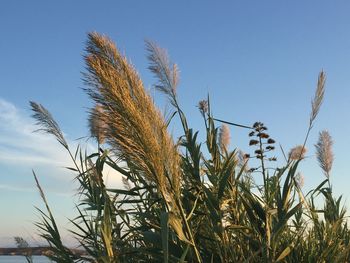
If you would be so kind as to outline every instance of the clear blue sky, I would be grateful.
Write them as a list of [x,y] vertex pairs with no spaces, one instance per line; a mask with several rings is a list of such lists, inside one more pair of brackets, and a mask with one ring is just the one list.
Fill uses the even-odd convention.
[[[85,70],[82,58],[87,32],[96,31],[110,36],[126,54],[138,70],[147,88],[155,81],[148,71],[143,39],[152,39],[167,49],[173,61],[179,65],[181,72],[181,81],[178,93],[183,108],[189,117],[190,124],[196,129],[201,129],[200,116],[196,107],[198,101],[210,94],[216,117],[243,124],[251,124],[256,121],[262,121],[269,127],[270,135],[283,145],[286,150],[303,142],[309,117],[311,99],[314,93],[318,73],[322,68],[327,72],[326,93],[325,100],[307,146],[309,158],[300,168],[305,177],[305,188],[310,189],[324,179],[314,156],[314,148],[319,130],[328,129],[335,142],[334,148],[335,158],[332,180],[337,194],[343,193],[348,198],[349,178],[347,166],[350,161],[350,125],[348,120],[350,107],[350,1],[342,1],[136,1],[48,1],[9,1],[1,1],[0,12],[0,238],[0,246],[9,244],[13,235],[32,236],[35,231],[32,223],[36,218],[33,205],[41,205],[31,172],[31,168],[36,171],[48,195],[49,200],[63,225],[66,217],[71,216],[74,205],[71,199],[73,175],[61,168],[69,163],[59,145],[48,137],[31,133],[35,128],[30,117],[28,101],[33,100],[44,104],[56,118],[69,140],[74,144],[74,139],[88,135],[85,112],[91,103],[82,90],[81,72]],[[231,149],[239,147],[248,152],[246,131],[233,128]],[[163,108],[164,98],[156,93],[156,100]],[[350,200],[346,200],[348,208]]]

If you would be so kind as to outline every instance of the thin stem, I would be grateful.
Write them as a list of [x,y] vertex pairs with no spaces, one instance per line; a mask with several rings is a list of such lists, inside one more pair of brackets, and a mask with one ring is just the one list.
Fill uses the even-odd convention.
[[226,121],[220,119],[212,118],[213,120],[218,121],[222,123],[228,124],[234,126],[240,127],[242,128],[253,129],[252,127],[244,125],[239,124]]
[[183,220],[185,224],[185,228],[191,243],[194,249],[196,256],[198,262],[202,262],[200,254],[196,246],[195,241],[193,237],[191,229],[186,219],[186,216],[184,212],[183,208],[181,204],[181,201],[176,198],[176,202],[178,205],[182,219]]

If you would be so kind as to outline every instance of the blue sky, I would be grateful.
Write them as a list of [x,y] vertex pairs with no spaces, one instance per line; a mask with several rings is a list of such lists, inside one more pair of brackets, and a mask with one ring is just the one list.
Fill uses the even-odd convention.
[[[0,8],[0,214],[0,246],[10,244],[13,235],[36,236],[32,222],[37,220],[33,205],[41,205],[30,170],[35,170],[62,225],[67,227],[65,218],[73,215],[72,184],[73,175],[61,168],[70,165],[69,160],[60,147],[51,137],[31,132],[36,129],[31,118],[28,101],[33,100],[44,104],[53,114],[72,145],[77,145],[77,138],[88,135],[86,113],[91,103],[82,90],[81,72],[85,70],[82,57],[87,32],[96,31],[110,36],[136,67],[144,81],[145,87],[150,89],[155,81],[147,69],[148,64],[145,54],[144,39],[152,39],[167,49],[173,61],[178,64],[181,72],[181,81],[178,91],[180,101],[192,127],[202,129],[200,116],[196,107],[198,101],[210,94],[215,117],[248,125],[260,120],[269,127],[270,134],[287,150],[303,141],[306,132],[310,110],[310,102],[315,90],[318,72],[323,68],[327,75],[325,100],[307,145],[309,158],[302,164],[301,170],[305,178],[305,188],[310,189],[324,178],[317,165],[314,148],[319,131],[327,129],[333,137],[335,158],[332,178],[336,194],[344,193],[349,208],[348,171],[350,140],[350,125],[348,120],[350,92],[350,2],[344,1],[106,1],[35,1],[2,1]],[[245,130],[233,128],[231,132],[231,149],[238,147],[249,152],[248,137]],[[155,93],[155,99],[162,109],[166,103],[161,94]],[[175,134],[179,133],[175,123],[172,130]],[[113,177],[114,183],[118,183],[118,179]]]

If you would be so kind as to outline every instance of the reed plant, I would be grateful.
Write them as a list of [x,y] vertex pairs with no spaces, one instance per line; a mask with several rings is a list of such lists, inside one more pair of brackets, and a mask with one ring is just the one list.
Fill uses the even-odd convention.
[[[332,140],[328,132],[321,132],[319,141],[316,145],[318,160],[326,178],[314,189],[306,194],[302,189],[302,177],[298,170],[299,163],[304,161],[305,146],[323,101],[325,86],[325,72],[319,73],[315,96],[312,101],[310,118],[305,141],[291,150],[288,156],[283,152],[286,161],[280,168],[275,163],[276,141],[268,134],[266,126],[260,121],[248,126],[214,118],[211,108],[210,98],[200,101],[198,107],[203,120],[206,141],[199,142],[198,133],[191,128],[177,98],[179,74],[177,65],[172,63],[164,50],[152,42],[146,42],[150,69],[157,79],[155,87],[167,97],[172,107],[172,112],[167,118],[162,114],[145,88],[137,72],[108,37],[95,33],[89,33],[85,56],[86,70],[84,74],[85,90],[95,104],[89,115],[91,135],[97,142],[97,151],[88,155],[78,147],[73,151],[66,141],[58,125],[50,114],[42,105],[31,102],[34,116],[42,130],[55,136],[71,157],[73,165],[70,169],[75,173],[79,186],[78,193],[77,216],[71,220],[73,227],[71,232],[87,255],[76,255],[64,245],[58,228],[43,191],[34,173],[39,191],[46,206],[46,212],[39,210],[42,219],[37,225],[43,238],[48,242],[52,252],[51,259],[57,262],[344,262],[350,261],[349,248],[350,234],[341,197],[337,198],[333,195],[330,175],[333,161]],[[230,151],[230,139],[229,126],[236,126],[246,130],[251,151],[245,154],[238,149]],[[123,189],[109,188],[104,181],[103,172],[107,166],[116,171],[124,184]],[[172,138],[167,126],[178,117],[184,134],[178,138]],[[320,197],[324,199],[323,207],[317,207],[315,199]]]
[[17,236],[15,237],[14,238],[15,242],[17,246],[17,248],[22,249],[24,250],[23,255],[25,258],[27,263],[33,263],[32,251],[31,253],[29,245],[28,243],[24,238]]

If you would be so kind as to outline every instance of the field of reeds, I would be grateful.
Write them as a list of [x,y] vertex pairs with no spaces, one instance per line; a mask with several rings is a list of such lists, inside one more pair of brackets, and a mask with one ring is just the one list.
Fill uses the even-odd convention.
[[[63,244],[53,213],[36,176],[35,180],[47,210],[39,210],[41,221],[36,223],[41,235],[48,243],[52,252],[49,257],[56,262],[318,262],[350,262],[350,234],[341,197],[334,197],[330,174],[333,160],[332,139],[327,131],[320,132],[316,148],[318,161],[324,173],[324,180],[311,191],[306,193],[302,189],[303,179],[298,170],[299,163],[305,161],[306,144],[323,100],[325,85],[325,72],[319,74],[304,143],[288,151],[283,151],[269,134],[267,127],[261,122],[246,126],[215,118],[212,113],[209,97],[199,102],[198,108],[201,114],[206,138],[203,142],[198,140],[198,132],[191,128],[177,98],[178,67],[169,60],[166,51],[151,42],[146,43],[150,69],[159,80],[154,86],[167,97],[172,107],[172,114],[164,116],[154,103],[136,71],[110,39],[97,33],[89,33],[85,55],[86,71],[83,76],[87,93],[95,103],[95,107],[91,109],[89,117],[91,136],[95,138],[98,146],[95,153],[88,154],[79,148],[71,149],[50,113],[40,104],[31,102],[34,117],[42,130],[53,135],[72,158],[73,165],[72,169],[79,184],[78,192],[80,200],[76,207],[76,218],[71,219],[73,226],[71,232],[88,255],[76,255]],[[245,154],[238,149],[229,152],[229,128],[232,124],[246,130],[251,151]],[[111,189],[106,186],[102,176],[107,166],[118,172],[125,186],[121,189]],[[174,139],[168,131],[168,125],[176,118],[180,119],[182,136]],[[284,160],[279,168],[275,163],[277,152],[282,152],[278,158]],[[315,198],[322,200],[321,205],[316,205]]]

